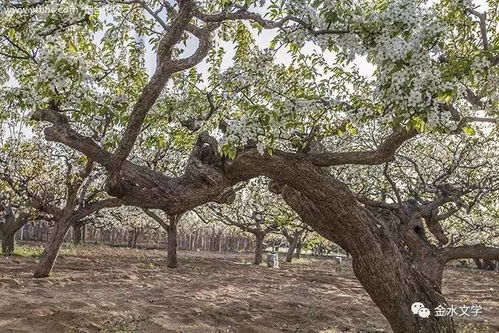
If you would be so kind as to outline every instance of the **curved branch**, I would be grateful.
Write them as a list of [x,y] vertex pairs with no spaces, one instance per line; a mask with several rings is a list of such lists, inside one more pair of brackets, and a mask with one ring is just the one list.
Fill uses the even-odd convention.
[[165,223],[163,219],[151,210],[143,208],[143,212],[150,217],[159,224],[160,224],[162,228],[166,231],[170,230],[169,229],[169,224]]
[[106,208],[119,207],[124,203],[120,199],[114,198],[106,199],[91,203],[75,211],[71,217],[73,223],[78,221],[87,216],[99,211],[100,210]]
[[175,72],[181,71],[192,67],[199,63],[207,56],[210,49],[212,45],[211,40],[212,39],[211,32],[215,29],[220,26],[220,24],[208,25],[204,28],[200,28],[191,24],[186,26],[186,30],[192,34],[198,39],[199,43],[198,47],[192,55],[186,58],[175,61],[172,66]]
[[414,130],[408,131],[403,130],[394,132],[387,137],[375,150],[368,151],[334,152],[309,154],[307,157],[314,165],[321,166],[330,166],[350,164],[365,165],[379,165],[390,161],[394,159],[394,154],[401,145],[408,140],[416,136],[418,132]]
[[457,259],[466,259],[464,258],[473,259],[478,259],[499,260],[499,248],[489,247],[483,244],[478,244],[474,245],[468,245],[455,247],[451,247],[443,249],[443,254],[446,261]]
[[265,29],[270,29],[283,28],[286,23],[290,22],[294,22],[306,29],[315,36],[327,34],[344,34],[349,32],[349,29],[326,29],[316,30],[312,25],[297,17],[296,16],[288,15],[277,21],[267,20],[257,13],[249,12],[244,7],[233,13],[224,12],[215,14],[205,14],[196,9],[194,16],[205,22],[218,22],[238,20],[249,20],[257,23]]
[[193,6],[189,0],[188,3],[184,4],[178,14],[172,22],[158,46],[157,57],[158,66],[150,81],[144,88],[138,100],[133,108],[122,139],[110,160],[110,173],[107,186],[115,189],[117,196],[122,195],[123,189],[119,180],[118,174],[132,149],[139,134],[143,123],[148,112],[154,104],[171,76],[174,72],[171,61],[172,53],[174,46],[181,40],[186,27],[192,17],[191,12]]

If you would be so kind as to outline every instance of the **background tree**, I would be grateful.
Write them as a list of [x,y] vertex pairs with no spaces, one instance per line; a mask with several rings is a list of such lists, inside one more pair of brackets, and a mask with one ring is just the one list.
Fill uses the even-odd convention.
[[[107,199],[102,197],[102,190],[92,186],[97,177],[92,173],[93,162],[79,158],[74,153],[32,140],[7,142],[3,149],[1,181],[9,196],[18,202],[18,206],[36,214],[45,214],[49,220],[54,220],[54,228],[46,245],[40,261],[35,271],[35,277],[41,277],[48,276],[53,266],[60,248],[70,227],[83,218],[98,211],[103,208],[117,206],[121,204],[120,200],[111,198]],[[20,212],[16,220],[12,222],[12,227],[18,227],[15,231],[28,222],[28,218]],[[81,169],[73,172],[73,168]]]
[[303,247],[303,243],[306,237],[308,232],[313,231],[307,225],[295,220],[290,222],[286,223],[281,222],[280,231],[285,238],[288,243],[288,249],[286,255],[285,262],[292,262],[293,256],[299,259],[301,252],[301,248]]
[[83,218],[100,210],[107,207],[115,207],[121,205],[121,200],[112,198],[106,199],[95,198],[92,196],[87,197],[84,185],[85,180],[88,180],[92,170],[93,162],[87,161],[85,166],[73,174],[71,164],[67,163],[67,172],[65,182],[66,191],[65,196],[60,207],[54,205],[49,208],[55,220],[55,227],[48,240],[43,253],[34,273],[34,277],[47,277],[51,272],[61,246],[70,227]]
[[3,144],[0,157],[0,185],[2,193],[1,203],[4,219],[0,228],[2,235],[2,247],[4,253],[11,254],[14,250],[14,239],[16,232],[29,222],[42,215],[45,219],[50,220],[48,210],[44,208],[55,200],[59,189],[52,183],[57,180],[57,167],[46,155],[40,153],[50,145],[40,144],[34,141],[26,140],[21,135],[16,138],[7,139]]
[[265,243],[266,236],[274,232],[278,232],[279,222],[283,218],[276,215],[277,213],[275,206],[279,204],[277,200],[269,195],[265,190],[263,179],[258,179],[249,182],[245,187],[236,194],[235,201],[229,206],[220,206],[208,205],[202,212],[198,212],[199,217],[209,223],[209,221],[218,221],[230,226],[234,226],[245,232],[253,235],[255,246],[253,263],[257,265],[261,264],[263,259],[263,252],[266,248]]
[[173,216],[167,216],[167,218],[162,217],[156,213],[152,211],[147,209],[143,209],[144,213],[146,214],[159,224],[167,233],[167,268],[175,268],[178,266],[177,253],[177,236],[178,238],[177,227],[179,222],[183,214],[183,213]]
[[3,213],[3,219],[0,223],[0,234],[2,237],[2,253],[6,255],[10,255],[14,252],[15,240],[15,236],[16,232],[24,226],[29,220],[31,214],[20,211],[17,214],[11,204],[4,204],[0,203],[0,209]]

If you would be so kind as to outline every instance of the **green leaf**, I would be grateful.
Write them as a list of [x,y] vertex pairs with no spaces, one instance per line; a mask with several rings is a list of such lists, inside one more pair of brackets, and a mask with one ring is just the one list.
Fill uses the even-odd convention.
[[72,40],[69,40],[68,43],[68,50],[73,53],[76,53],[77,51],[77,49],[75,45]]
[[14,28],[10,28],[8,32],[8,35],[11,40],[14,39],[16,31]]
[[476,132],[473,127],[468,126],[464,126],[462,129],[464,133],[470,136],[475,135],[476,133]]

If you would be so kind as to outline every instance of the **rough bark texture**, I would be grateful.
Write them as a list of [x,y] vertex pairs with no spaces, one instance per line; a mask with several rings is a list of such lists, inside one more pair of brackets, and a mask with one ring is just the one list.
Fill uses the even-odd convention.
[[[33,119],[48,121],[53,125],[44,130],[47,140],[60,142],[83,153],[107,169],[106,189],[110,195],[118,197],[127,204],[143,208],[162,209],[171,217],[209,202],[229,203],[234,191],[232,186],[241,181],[260,176],[266,176],[289,188],[283,192],[286,201],[304,220],[323,236],[337,243],[351,254],[356,275],[391,324],[395,332],[453,332],[452,320],[448,317],[432,317],[423,319],[413,315],[409,309],[413,302],[422,302],[430,309],[446,302],[439,292],[438,282],[440,273],[425,266],[423,258],[432,258],[442,262],[464,255],[475,249],[462,249],[435,254],[427,248],[419,253],[417,243],[407,252],[403,245],[404,238],[387,222],[375,217],[367,208],[358,202],[346,185],[332,178],[322,167],[347,164],[378,165],[391,160],[396,150],[407,140],[417,135],[417,131],[394,131],[375,150],[342,152],[294,153],[275,151],[272,156],[259,154],[253,147],[247,147],[232,161],[220,156],[217,149],[218,143],[206,134],[201,134],[193,150],[184,173],[179,177],[169,177],[150,169],[127,161],[148,112],[152,108],[171,74],[197,65],[209,52],[212,32],[225,20],[249,20],[259,22],[263,28],[278,28],[292,18],[274,22],[265,20],[257,14],[248,12],[244,9],[213,14],[203,14],[192,0],[182,0],[167,24],[162,24],[165,31],[159,43],[157,53],[158,66],[150,82],[146,85],[134,106],[122,138],[114,154],[107,151],[90,138],[81,135],[71,128],[69,120],[57,110],[50,109],[36,111],[33,115]],[[186,31],[199,38],[199,44],[193,55],[182,59],[174,59],[173,50]],[[202,28],[195,25],[193,17],[205,22]],[[438,224],[428,226],[434,233],[439,234]],[[417,265],[413,266],[412,254],[416,256]],[[259,251],[255,251],[255,262],[262,262],[257,257]],[[439,239],[445,241],[445,235],[440,234]],[[257,247],[262,248],[262,242],[257,241]],[[490,250],[487,255],[496,256]]]
[[44,278],[49,276],[53,268],[58,255],[60,249],[64,241],[64,239],[68,231],[72,224],[66,220],[58,221],[57,222],[53,231],[50,235],[45,247],[44,251],[41,256],[40,260],[35,269],[34,276],[36,278]]
[[[349,234],[345,235],[346,230],[341,230],[339,223],[331,219],[332,214],[324,214],[309,201],[307,207],[301,203],[308,201],[302,196],[292,197],[288,194],[286,201],[295,208],[302,218],[311,224],[320,234],[329,239],[333,239],[352,254],[353,266],[356,276],[390,323],[395,332],[453,332],[452,321],[448,318],[443,318],[432,317],[425,319],[414,316],[410,310],[412,303],[421,302],[431,309],[441,304],[445,306],[445,300],[438,291],[434,289],[431,283],[424,275],[420,273],[406,260],[406,256],[390,236],[385,226],[371,216],[366,212],[357,211],[355,219],[363,230],[350,230]],[[341,220],[344,224],[350,216],[345,211]]]
[[177,219],[174,215],[172,218],[171,216],[167,232],[167,268],[175,268],[178,266],[177,257]]
[[21,212],[16,215],[10,205],[6,205],[0,204],[0,208],[4,213],[4,221],[0,222],[0,233],[2,236],[2,253],[6,255],[10,255],[14,253],[15,245],[15,236],[16,232],[24,226],[29,220],[29,214]]
[[[223,158],[218,154],[216,141],[202,134],[192,153],[184,175],[172,178],[128,162],[124,163],[121,175],[126,179],[129,187],[121,199],[130,204],[145,208],[159,208],[172,215],[188,210],[209,201],[224,202],[230,197],[232,186],[242,181],[263,175],[287,185],[302,197],[301,204],[287,202],[311,226],[323,236],[335,242],[351,253],[356,276],[389,321],[396,332],[452,332],[452,321],[446,317],[422,319],[413,315],[409,308],[413,302],[422,302],[429,308],[445,304],[445,300],[432,286],[428,279],[413,267],[391,232],[388,226],[384,225],[357,201],[346,185],[332,178],[322,168],[315,166],[309,157],[296,154],[276,152],[271,156],[259,154],[255,149],[245,149],[232,161]],[[48,139],[61,142],[81,151],[107,167],[111,155],[90,140],[76,133],[66,124],[60,125],[55,124],[45,130]],[[376,163],[390,158],[395,150],[392,145],[389,149],[383,149],[356,155],[352,163]],[[52,113],[38,114],[38,119],[47,120]],[[327,155],[327,160],[343,157],[339,155]],[[396,134],[397,144],[404,142]]]
[[84,241],[85,225],[80,223],[75,223],[77,224],[73,225],[74,233],[74,244],[81,244],[83,240]]
[[2,253],[5,255],[10,255],[14,252],[15,242],[15,238],[14,240],[15,235],[15,231],[13,232],[2,232]]
[[393,233],[392,228],[373,216],[368,210],[355,200],[352,194],[344,184],[334,179],[325,172],[301,163],[295,163],[292,169],[279,168],[279,175],[269,169],[268,173],[271,177],[293,186],[286,186],[282,193],[285,200],[300,216],[304,222],[310,225],[325,238],[332,240],[351,253],[356,276],[390,323],[395,332],[453,332],[452,319],[444,317],[432,317],[425,319],[414,316],[410,310],[412,303],[421,302],[431,309],[441,304],[445,306],[445,300],[426,277],[415,269],[407,259],[407,254],[398,242],[399,236]]
[[256,234],[255,232],[255,248],[254,259],[253,264],[258,265],[262,264],[263,258],[263,254],[264,240],[265,234],[261,232],[257,232]]

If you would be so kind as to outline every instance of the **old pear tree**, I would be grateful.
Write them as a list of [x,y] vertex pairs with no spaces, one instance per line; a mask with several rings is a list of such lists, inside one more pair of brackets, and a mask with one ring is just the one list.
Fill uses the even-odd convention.
[[[430,187],[411,189],[402,178],[386,189],[393,198],[357,196],[358,183],[336,176],[338,169],[354,166],[378,173],[387,162],[389,178],[398,150],[419,141],[426,153],[431,152],[432,137],[442,141],[455,137],[497,135],[498,74],[497,1],[491,0],[479,7],[467,0],[417,1],[246,1],[107,1],[101,14],[84,6],[101,6],[103,1],[81,0],[71,14],[61,11],[36,15],[20,12],[0,17],[0,57],[3,85],[2,113],[29,115],[44,127],[45,138],[76,150],[104,168],[106,193],[127,205],[160,210],[172,217],[209,202],[230,203],[239,183],[261,176],[272,179],[270,190],[281,195],[290,207],[313,229],[351,254],[356,276],[396,332],[454,332],[451,317],[418,318],[408,310],[416,300],[431,308],[446,304],[434,274],[418,264],[421,257],[442,259],[426,252],[436,249],[455,256],[477,257],[480,250],[497,259],[486,246],[447,251],[423,240],[422,218],[433,235],[442,214],[470,206],[468,186],[489,186],[475,181],[452,183],[450,176],[442,180],[437,173],[423,179]],[[156,128],[178,128],[174,135],[182,135],[191,143],[189,153],[184,156],[182,172],[176,175],[157,170],[136,158],[142,132]],[[415,148],[402,152],[416,162],[424,157]],[[405,201],[416,199],[416,214],[402,207]],[[482,133],[482,124],[492,125],[489,134]],[[143,59],[156,59],[149,69]],[[64,6],[56,1],[45,0],[41,3]],[[447,206],[436,204],[441,196]],[[9,77],[15,78],[15,84],[8,84]],[[373,145],[362,144],[371,138]]]

